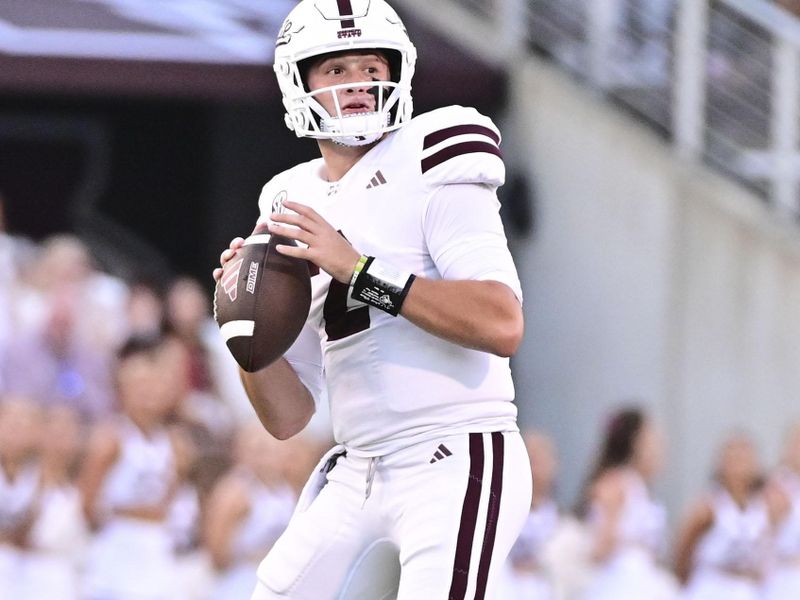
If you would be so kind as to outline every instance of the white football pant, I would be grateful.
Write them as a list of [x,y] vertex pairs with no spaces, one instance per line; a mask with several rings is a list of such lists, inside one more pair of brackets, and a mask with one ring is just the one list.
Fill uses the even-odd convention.
[[314,498],[314,475],[308,484],[290,524],[258,568],[259,583],[251,600],[293,599],[298,600],[434,600],[495,599],[504,562],[528,514],[531,500],[530,462],[519,432],[459,434],[417,444],[378,459],[355,457],[352,452],[339,457],[319,495]]

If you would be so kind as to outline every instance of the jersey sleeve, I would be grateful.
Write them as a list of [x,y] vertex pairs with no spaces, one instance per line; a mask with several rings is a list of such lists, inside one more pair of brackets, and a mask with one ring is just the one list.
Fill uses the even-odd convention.
[[433,188],[437,186],[458,183],[473,183],[482,184],[495,188],[501,186],[505,180],[505,169],[500,148],[501,138],[500,132],[491,120],[474,109],[457,106],[452,106],[425,114],[419,121],[418,141],[421,145],[420,168],[422,177],[426,186]]
[[423,219],[423,230],[429,253],[443,279],[460,280],[489,280],[498,281],[509,286],[521,302],[522,292],[518,274],[508,247],[499,211],[500,205],[493,187],[487,184],[470,184],[458,183],[442,186],[435,190],[429,199]]

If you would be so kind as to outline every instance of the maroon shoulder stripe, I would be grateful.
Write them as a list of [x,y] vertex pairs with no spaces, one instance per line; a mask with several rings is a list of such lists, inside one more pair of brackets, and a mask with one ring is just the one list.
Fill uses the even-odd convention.
[[[352,16],[353,12],[351,2],[351,0],[337,0],[337,3],[340,16]],[[355,26],[355,21],[352,19],[342,19],[341,22],[341,29],[354,28]]]
[[451,159],[465,154],[482,152],[493,154],[502,159],[502,153],[496,145],[486,142],[471,141],[473,142],[465,142],[446,147],[421,161],[422,172],[423,174],[435,167]]
[[476,588],[475,600],[483,600],[485,596],[488,577],[495,541],[501,501],[503,477],[504,445],[504,438],[502,433],[495,431],[492,435],[492,447],[493,459],[491,483],[485,531],[479,564]]
[[483,440],[481,433],[469,433],[470,468],[469,478],[462,508],[450,589],[448,597],[449,600],[464,600],[466,595],[473,541],[476,527],[481,491],[484,462]]
[[470,134],[478,134],[486,136],[493,140],[496,144],[500,144],[500,136],[492,129],[482,126],[473,124],[471,125],[461,125],[449,127],[429,134],[424,138],[423,149],[427,149],[443,141],[456,136]]

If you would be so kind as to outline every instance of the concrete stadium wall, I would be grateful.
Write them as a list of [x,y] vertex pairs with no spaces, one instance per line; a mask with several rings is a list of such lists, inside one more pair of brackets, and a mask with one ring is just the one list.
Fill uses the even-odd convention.
[[546,63],[534,59],[516,73],[504,144],[506,162],[528,173],[536,191],[537,228],[530,239],[512,241],[526,295],[526,337],[514,363],[522,427],[542,428],[554,436],[561,452],[560,499],[572,503],[589,468],[609,412],[629,400],[638,400],[665,430],[668,444],[667,464],[658,486],[675,519],[710,480],[715,453],[725,434],[737,429],[753,434],[767,466],[775,464],[785,426],[800,415],[800,229],[768,210],[756,196],[704,167],[682,163],[659,137]]

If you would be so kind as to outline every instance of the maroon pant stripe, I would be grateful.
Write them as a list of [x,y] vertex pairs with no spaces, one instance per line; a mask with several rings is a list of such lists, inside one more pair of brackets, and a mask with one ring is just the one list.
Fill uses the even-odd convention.
[[[340,16],[352,16],[353,12],[351,4],[351,0],[337,0],[337,3]],[[341,21],[341,25],[342,29],[353,28],[355,27],[355,23],[353,19],[345,19]]]
[[502,154],[496,145],[486,142],[472,141],[474,142],[464,142],[447,147],[426,158],[421,161],[422,169],[423,174],[429,170],[451,159],[465,154],[481,152],[494,154],[502,159]]
[[494,432],[492,438],[493,461],[491,483],[488,505],[486,525],[478,572],[475,600],[484,600],[487,582],[496,535],[502,493],[504,450],[504,438],[502,433]]
[[459,528],[449,596],[449,600],[465,600],[473,541],[477,522],[477,518],[480,499],[484,462],[483,441],[481,433],[469,433],[470,468],[469,478],[462,508],[460,524]]

